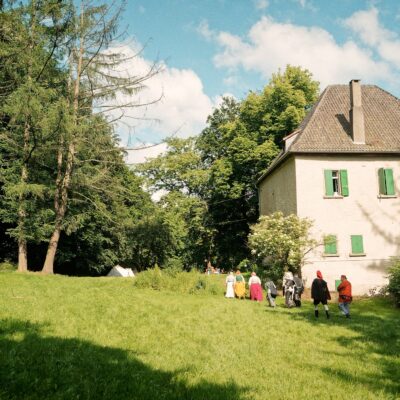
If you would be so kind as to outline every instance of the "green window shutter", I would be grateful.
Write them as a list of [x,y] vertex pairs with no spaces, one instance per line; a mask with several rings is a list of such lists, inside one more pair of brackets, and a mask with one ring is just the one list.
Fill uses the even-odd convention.
[[346,197],[349,196],[348,177],[347,170],[340,170],[340,177],[341,191],[341,195]]
[[364,252],[363,243],[363,239],[362,235],[351,235],[351,240],[352,254],[363,254]]
[[379,194],[386,195],[386,185],[385,180],[386,182],[385,176],[385,172],[384,168],[380,168],[378,171],[379,181]]
[[335,235],[329,235],[324,237],[324,253],[327,254],[337,254],[337,239]]
[[393,170],[391,169],[385,169],[384,172],[385,176],[386,192],[385,194],[388,195],[395,195],[395,191],[393,175]]
[[326,196],[333,196],[334,192],[333,189],[332,174],[332,170],[324,170],[325,184],[325,192]]

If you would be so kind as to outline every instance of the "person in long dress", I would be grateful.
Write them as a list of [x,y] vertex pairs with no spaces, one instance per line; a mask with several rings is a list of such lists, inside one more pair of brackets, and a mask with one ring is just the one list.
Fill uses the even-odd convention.
[[234,290],[235,278],[233,272],[230,272],[226,279],[226,292],[225,297],[228,298],[234,298],[235,296]]
[[252,272],[248,284],[249,282],[250,296],[251,300],[261,302],[263,299],[262,289],[261,282],[260,278],[257,276],[255,272]]
[[240,270],[237,270],[236,273],[234,286],[234,290],[237,297],[243,299],[245,298],[245,279],[241,273]]

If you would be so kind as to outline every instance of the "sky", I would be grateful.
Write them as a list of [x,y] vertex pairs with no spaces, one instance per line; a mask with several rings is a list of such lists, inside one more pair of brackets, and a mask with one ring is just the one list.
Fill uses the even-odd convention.
[[[132,0],[128,0],[120,26],[126,28],[127,36],[119,45],[119,51],[135,56],[126,67],[131,73],[140,75],[146,72],[156,60],[162,67],[162,72],[145,82],[145,87],[137,96],[140,103],[150,103],[160,98],[155,104],[126,111],[126,117],[117,129],[122,145],[126,146],[131,135],[131,145],[138,146],[161,143],[168,136],[188,137],[199,134],[205,126],[207,117],[226,94],[242,100],[250,90],[259,91],[267,84],[272,74],[290,64],[307,68],[320,83],[321,92],[328,84],[346,84],[352,79],[361,79],[363,84],[376,84],[400,98],[400,0],[356,0]],[[129,152],[128,162],[136,162],[157,154],[166,147],[162,144],[142,151]]]

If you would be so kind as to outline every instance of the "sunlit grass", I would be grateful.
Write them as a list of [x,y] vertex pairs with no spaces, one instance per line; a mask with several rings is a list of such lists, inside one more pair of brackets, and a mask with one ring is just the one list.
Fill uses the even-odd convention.
[[0,399],[268,399],[394,399],[399,397],[400,383],[400,312],[383,300],[361,300],[352,305],[352,320],[344,320],[332,303],[332,320],[321,318],[315,322],[311,305],[306,303],[302,309],[271,309],[248,300],[224,299],[221,280],[221,295],[193,295],[133,288],[132,280],[119,278],[74,278],[5,272],[0,275]]

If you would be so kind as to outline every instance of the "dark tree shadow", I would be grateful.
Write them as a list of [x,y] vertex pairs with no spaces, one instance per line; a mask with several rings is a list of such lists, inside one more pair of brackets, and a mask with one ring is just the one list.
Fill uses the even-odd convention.
[[54,399],[115,399],[122,400],[127,399],[154,400],[158,399],[229,400],[240,400],[247,390],[232,383],[220,385],[205,381],[192,385],[187,383],[183,377],[183,371],[166,371],[155,369],[138,360],[134,353],[115,348],[103,347],[86,341],[56,337],[45,337],[41,331],[41,326],[18,320],[0,320],[0,399],[35,399],[39,400]]
[[[390,308],[389,304],[378,304],[376,310],[372,305],[367,313],[361,312],[357,307],[353,307],[353,317],[349,320],[345,319],[339,312],[334,310],[335,304],[331,304],[330,308],[333,313],[331,319],[327,320],[324,315],[318,319],[314,318],[312,307],[303,308],[292,314],[292,318],[296,320],[305,321],[314,326],[342,326],[354,331],[358,335],[338,336],[335,340],[342,346],[358,356],[360,363],[371,362],[370,354],[375,354],[379,357],[374,357],[372,363],[374,364],[372,370],[378,370],[378,373],[371,372],[361,374],[359,370],[350,373],[339,365],[335,368],[320,368],[332,379],[336,379],[340,382],[362,385],[377,393],[388,393],[393,399],[400,398],[400,312],[385,312],[385,307]],[[325,355],[329,358],[329,351]],[[347,353],[344,357],[348,357]]]

